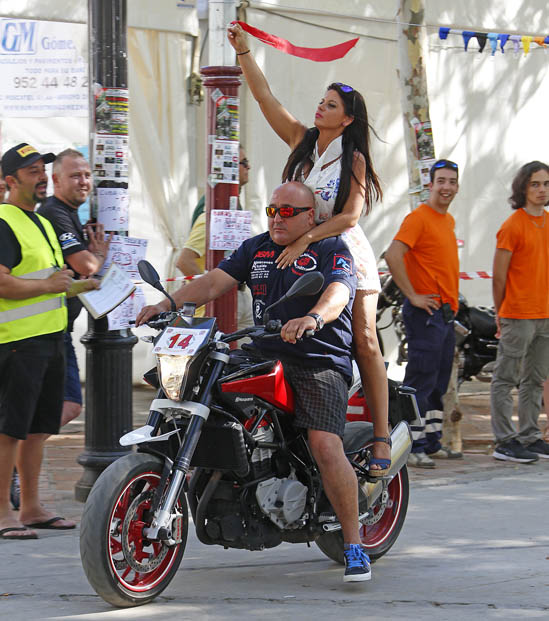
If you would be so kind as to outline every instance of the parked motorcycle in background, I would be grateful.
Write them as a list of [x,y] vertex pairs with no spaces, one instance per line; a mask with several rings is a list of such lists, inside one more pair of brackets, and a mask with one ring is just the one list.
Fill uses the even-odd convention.
[[[498,341],[495,337],[496,332],[495,311],[484,306],[470,306],[466,298],[460,293],[459,298],[459,307],[454,323],[456,344],[459,354],[458,384],[475,379],[486,382],[491,381],[491,375],[497,354]],[[378,338],[383,351],[381,332],[393,325],[398,342],[397,365],[407,361],[407,348],[406,335],[402,312],[402,306],[405,298],[393,279],[388,269],[382,267],[380,275],[381,283],[381,292],[378,299],[377,316],[377,324]]]
[[[124,446],[137,445],[137,451],[112,463],[98,478],[87,500],[81,521],[80,544],[82,564],[90,584],[104,600],[121,608],[149,603],[169,585],[185,556],[190,508],[197,537],[203,544],[259,551],[283,543],[315,543],[326,556],[343,564],[343,538],[339,521],[324,492],[321,477],[307,443],[306,432],[293,425],[293,396],[279,360],[264,358],[251,351],[229,350],[229,343],[249,335],[252,339],[279,338],[281,322],[274,320],[227,335],[218,332],[216,318],[194,318],[194,305],[185,305],[177,312],[172,300],[172,310],[146,322],[158,331],[158,336],[142,337],[152,344],[158,365],[144,376],[157,390],[146,425],[125,435],[120,441]],[[398,388],[393,410],[391,466],[387,476],[373,478],[369,473],[373,432],[372,424],[361,420],[345,424],[344,449],[357,477],[362,544],[374,562],[389,551],[399,535],[407,512],[409,485],[406,463],[412,445],[409,425],[400,419],[417,410],[413,389]],[[313,271],[300,277],[280,301],[319,292],[323,275]],[[163,292],[157,272],[144,260],[139,263],[141,278]],[[358,375],[350,391],[351,397],[361,388]]]

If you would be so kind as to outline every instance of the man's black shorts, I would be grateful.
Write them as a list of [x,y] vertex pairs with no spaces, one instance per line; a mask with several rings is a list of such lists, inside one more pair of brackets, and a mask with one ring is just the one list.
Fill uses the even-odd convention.
[[58,433],[62,411],[65,367],[64,347],[62,333],[1,344],[3,362],[0,377],[0,433],[19,439],[25,439],[27,435],[37,433],[54,434]]

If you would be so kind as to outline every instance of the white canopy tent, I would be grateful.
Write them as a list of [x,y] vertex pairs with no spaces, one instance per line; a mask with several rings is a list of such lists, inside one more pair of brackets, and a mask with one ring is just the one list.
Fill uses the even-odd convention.
[[[534,159],[547,160],[548,126],[544,119],[549,91],[549,52],[534,44],[527,56],[507,45],[505,54],[490,55],[489,46],[479,55],[477,42],[472,40],[466,53],[460,36],[452,35],[442,42],[437,35],[440,26],[470,31],[536,35],[549,34],[549,12],[545,0],[454,1],[424,0],[428,47],[426,61],[431,118],[437,157],[448,157],[459,163],[461,189],[451,208],[456,220],[457,236],[466,242],[461,252],[462,271],[490,270],[498,225],[510,214],[507,202],[512,177],[520,165]],[[199,29],[198,14],[189,1],[159,0],[151,11],[148,0],[128,0],[131,176],[130,235],[149,239],[148,257],[163,275],[173,274],[173,261],[188,232],[191,212],[204,189],[205,167],[205,103],[198,107],[189,101],[188,86]],[[360,40],[344,59],[329,63],[318,63],[286,55],[251,38],[250,44],[276,95],[299,120],[312,124],[316,102],[331,81],[348,82],[366,97],[371,122],[380,139],[373,139],[374,163],[383,183],[384,199],[362,223],[377,255],[387,247],[409,207],[407,173],[397,69],[397,0],[342,0],[335,9],[332,1],[317,0],[312,9],[309,0],[250,0],[246,9],[247,22],[301,46],[318,47],[333,45],[358,36]],[[253,211],[255,232],[265,229],[262,207],[278,181],[289,151],[270,129],[244,84],[241,89],[241,133],[253,169],[243,197],[246,207]],[[1,150],[23,140],[57,149],[88,144],[87,119],[65,117],[48,119],[1,119]],[[86,2],[51,0],[46,6],[36,0],[20,0],[15,9],[11,0],[0,0],[0,16],[62,21],[79,34],[85,56]],[[463,281],[462,291],[475,303],[491,304],[490,280]],[[138,379],[148,363],[145,345],[139,344],[134,351],[134,379]],[[77,323],[77,337],[86,329],[83,315]],[[145,291],[150,302],[157,299],[156,292]],[[207,65],[207,54],[201,54],[200,65]],[[199,22],[204,33],[208,23]]]

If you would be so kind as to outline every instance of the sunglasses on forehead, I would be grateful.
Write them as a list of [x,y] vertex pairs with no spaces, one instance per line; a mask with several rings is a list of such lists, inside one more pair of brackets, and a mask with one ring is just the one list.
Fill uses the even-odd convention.
[[454,162],[447,160],[439,160],[432,166],[432,170],[436,170],[442,168],[450,168],[456,171],[458,171],[458,165]]
[[343,92],[348,93],[352,92],[355,90],[350,86],[340,82],[333,83],[340,88]]
[[309,210],[313,207],[297,207],[289,205],[285,205],[280,207],[268,206],[265,208],[267,216],[270,218],[274,218],[278,214],[282,218],[290,218]]

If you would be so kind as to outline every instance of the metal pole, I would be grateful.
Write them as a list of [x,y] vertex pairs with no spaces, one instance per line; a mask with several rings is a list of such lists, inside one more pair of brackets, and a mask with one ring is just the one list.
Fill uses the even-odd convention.
[[[97,478],[107,466],[131,450],[120,447],[119,438],[133,428],[132,417],[132,349],[138,339],[127,329],[109,331],[107,317],[95,321],[89,314],[88,331],[80,340],[86,346],[85,437],[85,450],[76,460],[85,468],[82,477],[75,487],[75,499],[84,502]],[[94,171],[94,138],[96,134],[96,102],[99,89],[127,89],[126,0],[88,0],[90,112],[90,154],[91,166]],[[110,180],[98,180],[94,172],[94,196],[97,187],[128,188],[127,183]],[[125,131],[117,123],[114,133],[121,134]]]
[[[218,182],[212,169],[212,150],[222,143],[232,143],[233,153],[239,154],[238,146],[240,137],[239,101],[238,97],[241,69],[234,65],[235,59],[234,51],[228,42],[226,34],[227,25],[236,18],[236,0],[209,0],[209,60],[210,66],[201,68],[201,74],[206,91],[207,111],[207,126],[206,137],[207,151],[206,174],[207,183],[206,200],[206,271],[214,269],[225,256],[225,252],[221,250],[209,250],[211,211],[215,209],[228,209],[235,208],[238,202],[238,163],[236,167],[236,183]],[[220,330],[228,332],[236,331],[237,287],[216,300],[207,304],[206,311],[207,315],[217,317]]]

